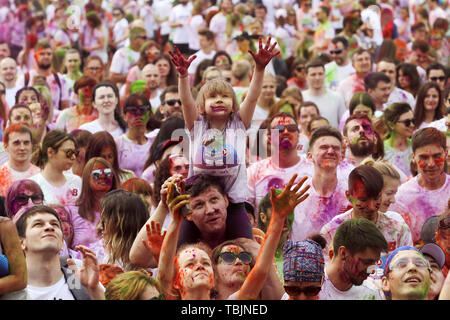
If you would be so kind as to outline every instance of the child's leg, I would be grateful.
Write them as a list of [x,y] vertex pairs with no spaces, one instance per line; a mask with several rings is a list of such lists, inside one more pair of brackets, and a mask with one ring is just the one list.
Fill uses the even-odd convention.
[[231,240],[232,239],[240,238],[241,237],[245,238],[252,239],[252,227],[250,221],[246,212],[245,207],[243,202],[239,203],[231,203],[230,201],[227,211],[227,217],[226,221],[227,229],[227,239]]

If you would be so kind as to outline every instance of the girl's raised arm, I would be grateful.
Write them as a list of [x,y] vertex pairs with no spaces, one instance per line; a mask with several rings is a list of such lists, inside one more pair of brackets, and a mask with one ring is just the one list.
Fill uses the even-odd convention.
[[271,37],[269,37],[264,47],[262,43],[262,38],[259,38],[259,49],[257,54],[249,49],[248,52],[252,55],[255,62],[255,69],[251,81],[247,96],[242,103],[239,110],[241,120],[242,120],[246,128],[249,128],[252,120],[257,101],[261,92],[262,85],[264,76],[264,71],[266,66],[270,61],[274,57],[278,55],[280,51],[273,52],[277,42],[271,45],[270,46]]
[[183,115],[187,129],[191,130],[198,116],[198,111],[195,105],[195,101],[192,95],[188,75],[188,69],[191,63],[196,57],[196,55],[192,56],[188,59],[184,58],[178,48],[175,46],[174,52],[169,51],[171,59],[175,66],[178,72],[179,82],[179,88],[178,88],[182,104]]

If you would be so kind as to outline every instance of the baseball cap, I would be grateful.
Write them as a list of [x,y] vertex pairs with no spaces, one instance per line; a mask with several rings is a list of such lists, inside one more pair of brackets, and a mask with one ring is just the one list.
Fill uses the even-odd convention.
[[426,243],[431,243],[436,241],[435,236],[435,232],[436,230],[439,217],[440,216],[436,215],[428,218],[425,222],[422,227],[420,238]]
[[445,254],[443,250],[438,244],[434,243],[428,243],[423,246],[420,249],[423,255],[428,255],[432,257],[438,264],[441,269],[443,268],[446,259]]

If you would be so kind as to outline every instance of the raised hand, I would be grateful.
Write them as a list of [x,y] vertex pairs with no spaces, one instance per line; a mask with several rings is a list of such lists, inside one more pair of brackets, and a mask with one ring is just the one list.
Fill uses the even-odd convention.
[[161,233],[161,227],[160,223],[155,221],[151,221],[151,226],[148,224],[146,224],[147,236],[147,242],[146,240],[142,240],[142,241],[144,245],[155,258],[156,261],[158,261],[163,241],[166,234],[166,231],[163,232],[165,233]]
[[270,43],[271,41],[271,37],[269,37],[264,47],[263,48],[262,39],[260,36],[259,41],[259,47],[258,54],[251,50],[247,51],[252,55],[257,67],[264,69],[265,67],[270,61],[273,57],[277,56],[280,52],[278,50],[274,52],[274,49],[277,44],[277,42],[276,42],[271,45]]
[[272,186],[271,191],[271,197],[270,197],[274,214],[278,214],[285,217],[294,210],[297,205],[305,200],[309,195],[304,193],[310,188],[310,184],[300,190],[300,189],[303,184],[307,179],[307,176],[303,177],[300,182],[296,184],[294,188],[291,190],[292,186],[297,176],[295,173],[282,192],[278,195],[276,195],[276,191]]
[[83,259],[83,266],[80,268],[78,268],[73,260],[69,259],[67,261],[70,268],[75,274],[75,275],[79,280],[82,285],[87,289],[95,289],[98,287],[100,274],[100,270],[97,258],[95,253],[90,249],[84,246],[80,245],[75,248],[75,249],[81,252]]
[[168,207],[174,219],[180,219],[184,217],[181,214],[181,209],[184,205],[188,206],[190,197],[190,195],[185,194],[175,195],[175,182],[171,182],[168,186],[167,193],[167,201]]
[[191,56],[189,59],[185,59],[177,47],[178,46],[174,46],[174,51],[169,51],[170,57],[171,55],[171,60],[175,66],[181,77],[184,77],[188,75],[188,69],[191,63],[196,57],[196,55]]

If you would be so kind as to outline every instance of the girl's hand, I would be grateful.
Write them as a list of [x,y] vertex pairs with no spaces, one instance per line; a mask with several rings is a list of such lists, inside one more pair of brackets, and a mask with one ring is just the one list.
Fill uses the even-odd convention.
[[186,77],[188,74],[188,69],[191,63],[197,56],[195,55],[191,56],[189,59],[185,59],[177,47],[178,46],[174,46],[175,50],[173,51],[175,52],[169,51],[170,57],[171,55],[171,60],[175,66],[181,77]]
[[247,50],[252,55],[254,60],[255,60],[256,66],[257,68],[264,69],[265,67],[270,61],[273,57],[277,56],[277,55],[281,52],[277,50],[275,53],[274,49],[277,44],[277,42],[276,42],[271,45],[270,46],[271,38],[272,37],[269,37],[266,43],[265,47],[263,47],[262,43],[262,39],[260,36],[259,41],[259,50],[257,54],[251,50]]
[[303,184],[307,180],[307,176],[303,177],[299,183],[291,190],[292,185],[297,177],[297,174],[294,174],[282,192],[278,195],[276,195],[276,190],[271,186],[271,195],[270,199],[272,204],[273,213],[280,215],[281,217],[285,217],[294,210],[297,205],[305,200],[309,195],[304,193],[311,187],[308,185],[300,191],[299,190]]
[[161,233],[161,227],[160,223],[155,221],[151,221],[151,228],[148,223],[147,225],[146,223],[147,237],[147,242],[146,240],[142,240],[142,241],[144,245],[150,253],[154,256],[156,261],[159,261],[159,258],[162,245],[165,236],[167,231],[164,231],[164,233]]

